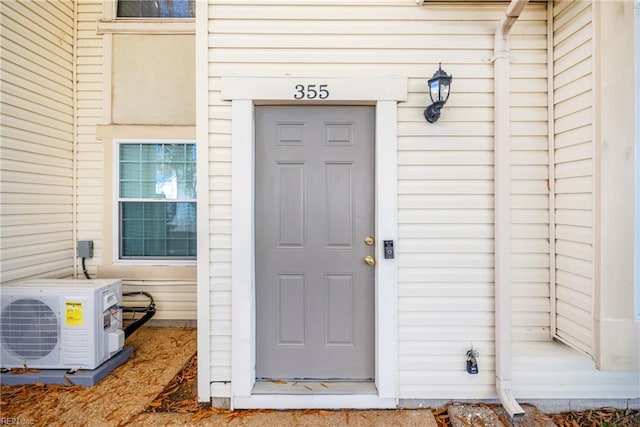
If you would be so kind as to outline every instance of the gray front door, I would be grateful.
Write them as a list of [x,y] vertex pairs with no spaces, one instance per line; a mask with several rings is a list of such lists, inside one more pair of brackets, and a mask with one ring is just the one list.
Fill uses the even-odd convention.
[[256,106],[256,165],[255,188],[256,280],[256,373],[258,378],[303,379],[374,379],[374,269],[362,261],[367,255],[374,255],[374,246],[365,244],[365,238],[374,234],[374,107]]

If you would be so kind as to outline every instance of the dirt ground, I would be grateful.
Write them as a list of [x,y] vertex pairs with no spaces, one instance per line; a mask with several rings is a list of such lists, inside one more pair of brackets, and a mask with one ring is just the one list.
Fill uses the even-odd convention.
[[[264,427],[313,426],[323,427],[346,426],[397,426],[452,427],[446,407],[431,409],[369,410],[365,411],[351,410],[332,411],[320,410],[288,411],[258,410],[228,411],[210,407],[197,402],[196,393],[197,381],[196,330],[192,328],[163,328],[143,327],[129,337],[126,344],[134,347],[134,356],[93,387],[47,385],[0,386],[0,425],[65,426],[191,426],[195,425]],[[624,411],[602,408],[598,410],[547,415],[558,427],[640,427],[640,411]],[[497,427],[505,425],[503,419]]]

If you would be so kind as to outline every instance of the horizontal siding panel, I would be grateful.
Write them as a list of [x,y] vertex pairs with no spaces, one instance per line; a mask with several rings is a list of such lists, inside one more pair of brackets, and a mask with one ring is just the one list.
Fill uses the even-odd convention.
[[554,19],[554,32],[556,37],[562,39],[563,35],[567,37],[573,34],[576,30],[571,26],[574,21],[580,22],[581,17],[587,18],[588,22],[591,19],[590,10],[591,5],[589,1],[582,1],[564,0],[555,2],[553,11]]
[[587,276],[582,275],[573,273],[567,270],[556,270],[556,282],[562,286],[576,291],[586,295],[593,295],[591,279],[591,275]]
[[[43,58],[34,52],[39,52],[39,48],[32,43],[23,39],[23,36],[18,34],[12,34],[8,32],[3,39],[3,58],[7,61],[4,66],[16,65],[18,67],[33,71],[46,77],[52,81],[66,88],[71,91],[72,87],[71,77],[72,73],[71,69],[65,67],[64,59],[59,59],[56,63],[48,62],[49,58]],[[15,37],[18,41],[8,38],[11,36]],[[66,60],[71,61],[71,54]],[[25,46],[19,42],[24,42]]]
[[556,212],[556,222],[559,224],[567,224],[586,227],[591,227],[593,223],[593,216],[591,210],[580,210],[558,209]]
[[[366,50],[355,50],[343,49],[326,52],[303,49],[299,49],[294,52],[290,49],[277,49],[273,48],[262,50],[250,48],[245,49],[223,50],[218,50],[215,56],[210,58],[210,63],[214,65],[218,63],[228,63],[240,64],[244,63],[257,64],[267,62],[271,64],[305,63],[310,64],[331,62],[341,64],[357,64],[361,65],[392,64],[423,64],[424,60],[420,56],[423,50],[415,49],[406,49],[402,51],[370,48]],[[490,56],[492,49],[488,49],[484,52],[462,51],[444,51],[440,58],[444,63],[455,64],[478,64],[474,57]],[[533,59],[532,61],[537,63],[545,61],[542,59]]]
[[449,267],[458,268],[473,267],[484,267],[493,265],[493,255],[487,254],[452,254],[440,253],[438,254],[403,254],[398,263],[400,268],[409,267]]
[[577,110],[562,117],[556,118],[556,131],[560,133],[580,127],[587,126],[591,125],[593,115],[592,110],[589,105],[588,108],[584,108]]
[[494,219],[493,210],[471,209],[439,210],[433,209],[405,209],[399,212],[398,217],[399,221],[405,223],[432,223],[445,224],[460,223],[464,224],[471,223],[493,223]]
[[[479,286],[475,284],[467,283],[438,283],[431,281],[427,283],[418,281],[416,282],[404,282],[402,287],[399,288],[398,292],[403,302],[411,302],[412,299],[417,297],[434,298],[438,297],[451,299],[462,295],[466,298],[475,298],[482,297],[486,300],[493,298],[493,286],[487,285]],[[402,309],[406,308],[403,304]],[[405,310],[400,311],[405,313]]]
[[556,227],[556,240],[566,240],[579,242],[589,244],[593,243],[593,233],[590,227],[580,227],[573,225],[568,225],[558,224]]
[[578,96],[581,94],[590,92],[592,87],[584,83],[591,79],[592,69],[592,62],[590,57],[578,63],[574,64],[569,68],[554,75],[554,80],[552,83],[556,91],[553,95],[554,100],[556,105],[560,105],[563,102],[570,100],[574,96]]
[[[567,304],[574,307],[582,313],[585,311],[579,307],[589,307],[591,300],[591,293],[587,294],[568,287],[560,285],[556,292],[558,303]],[[590,312],[586,312],[587,319],[581,318],[574,318],[576,321],[589,323],[590,316]],[[568,311],[564,312],[568,314]]]
[[[548,240],[541,237],[545,231],[548,236],[548,228],[545,224],[542,231],[537,236],[532,233],[527,234],[532,238],[528,238],[516,236],[512,232],[512,253],[515,261],[519,254],[527,254],[537,256],[532,254],[542,254],[549,255],[549,244]],[[522,227],[533,228],[532,224],[527,224]]]
[[584,312],[568,305],[559,303],[558,308],[559,312],[564,314],[559,314],[556,319],[558,337],[579,348],[589,351],[591,350],[592,329],[590,323],[581,323],[573,319],[588,320],[588,315]]
[[[458,21],[460,17],[460,9],[453,7],[439,7],[417,8],[413,5],[390,6],[380,5],[371,6],[364,3],[358,6],[343,5],[339,7],[330,4],[324,5],[317,5],[306,3],[292,4],[286,5],[263,5],[247,8],[246,5],[223,5],[217,4],[209,6],[210,16],[220,20],[229,19],[264,20],[281,19],[284,15],[288,20],[307,19],[339,21],[343,20],[392,21],[400,20],[405,21],[419,20],[440,21]],[[493,21],[500,18],[499,14],[503,9],[499,6],[475,8],[473,16],[473,21]],[[544,21],[546,17],[544,10],[539,8],[525,10],[522,16],[522,20],[539,20]]]
[[38,27],[67,40],[70,45],[72,42],[72,34],[68,33],[68,27],[69,23],[73,18],[73,5],[71,0],[61,0],[53,4],[51,9],[39,2],[8,2],[3,6],[6,12],[11,9],[14,13],[12,16],[22,15],[21,21],[26,19]]
[[[69,264],[68,259],[73,257],[73,246],[68,241],[66,246],[67,250],[56,250],[52,252],[38,252],[37,247],[33,247],[34,251],[31,254],[17,258],[7,257],[7,251],[3,251],[3,265],[1,274],[3,283],[16,279],[18,277],[12,277],[18,272],[24,273],[37,271],[33,266],[50,266],[55,265],[57,269]],[[45,269],[42,273],[48,273]]]
[[468,195],[491,194],[493,186],[492,182],[484,181],[469,181],[461,180],[439,181],[431,180],[427,181],[415,180],[400,181],[398,191],[399,195],[406,194],[445,194]]
[[483,336],[493,340],[494,330],[493,326],[464,325],[464,327],[448,326],[447,328],[437,327],[405,327],[401,326],[399,329],[399,340],[408,340],[420,335],[424,339],[460,341],[465,341],[469,343],[473,341],[475,337]]
[[452,282],[487,283],[494,281],[494,273],[492,268],[477,268],[455,269],[454,270],[443,268],[404,268],[397,274],[400,282],[408,281],[413,282],[423,280],[428,277],[430,281],[445,283]]
[[57,139],[61,141],[65,141],[66,144],[71,144],[67,141],[72,137],[72,132],[51,128],[46,124],[25,120],[19,117],[13,117],[8,115],[3,117],[3,127],[21,129],[28,129],[35,134],[45,136],[51,139]]
[[[7,171],[12,171],[30,173],[34,173],[49,176],[58,176],[69,177],[73,174],[68,168],[71,162],[64,154],[68,155],[70,151],[64,147],[58,148],[53,148],[51,144],[53,141],[43,139],[43,143],[32,143],[13,139],[3,135],[4,154],[3,169]],[[50,167],[45,171],[40,167],[47,164],[47,159],[50,159],[48,163]],[[3,128],[3,132],[12,133],[10,129]],[[41,137],[35,136],[32,140],[36,141]]]
[[32,245],[49,244],[63,242],[70,242],[72,239],[72,231],[70,230],[66,231],[45,233],[26,235],[18,235],[10,236],[4,233],[7,228],[0,228],[3,246],[3,248],[9,248],[28,247]]
[[[369,34],[354,34],[347,37],[342,34],[309,34],[305,37],[301,34],[293,39],[290,34],[271,34],[267,37],[262,34],[235,33],[229,34],[217,34],[212,40],[211,47],[219,49],[238,48],[249,46],[258,49],[360,49],[366,50],[388,48],[394,48],[400,45],[404,45],[406,49],[422,49],[426,46],[438,45],[441,50],[460,49],[460,45],[467,49],[493,49],[493,38],[492,34],[479,35],[471,39],[466,35],[450,35],[444,38],[439,34],[417,34],[410,36],[395,34],[382,34],[378,32]],[[542,38],[536,39],[531,38],[523,42],[520,47],[546,49],[546,40]]]
[[[493,239],[493,227],[491,226],[468,224],[446,225],[432,224],[399,224],[398,229],[399,237],[403,240],[402,248],[406,248],[408,242],[409,246],[415,248],[419,247],[419,240],[415,240],[415,244],[411,244],[412,239],[442,239],[447,238],[454,239]],[[483,247],[492,242],[484,240]]]
[[399,245],[399,251],[410,253],[493,253],[493,239],[481,239],[477,238],[469,239],[465,239],[461,236],[459,239],[452,238],[448,239],[442,238],[432,238],[427,240],[423,240],[418,238],[412,239],[406,236]]
[[493,180],[493,169],[485,166],[486,165],[452,167],[445,165],[430,165],[427,167],[423,165],[405,165],[398,169],[398,177],[400,181],[419,180],[454,180],[470,182],[466,180]]
[[557,270],[567,272],[586,277],[592,277],[592,263],[588,261],[583,260],[573,257],[561,255],[556,255],[556,266]]
[[467,152],[447,151],[432,152],[410,151],[398,152],[398,163],[400,166],[409,165],[454,165],[458,166],[465,165],[493,165],[493,153],[486,151]]
[[555,167],[555,176],[557,179],[561,179],[574,177],[589,176],[593,175],[593,161],[590,157],[589,159],[578,160],[571,162],[556,164]]
[[[453,152],[460,151],[479,151],[492,150],[493,144],[493,138],[490,136],[468,135],[445,135],[439,134],[431,138],[424,138],[424,136],[411,136],[403,135],[398,141],[398,149],[401,151],[409,150],[432,151],[449,151]],[[400,115],[409,108],[403,107],[398,110]],[[420,107],[416,109],[423,113],[424,107]]]
[[588,193],[582,193],[580,194],[560,194],[556,196],[556,201],[555,203],[556,209],[573,209],[588,210],[592,208],[593,204],[593,199],[592,194]]
[[[1,80],[6,89],[5,93],[10,93],[17,97],[28,100],[35,103],[49,107],[55,106],[59,111],[64,112],[66,108],[68,114],[73,114],[73,106],[68,95],[52,90],[51,88],[42,86],[31,80],[27,80],[22,76],[9,72],[2,72]],[[34,97],[34,92],[38,93],[38,97]]]
[[[196,285],[195,280],[191,281],[169,281],[147,280],[123,280],[123,292],[130,292],[145,291],[152,295],[156,304],[157,312],[153,319],[164,320],[194,320],[197,318],[196,313]],[[146,306],[148,300],[145,297],[124,297],[124,303],[126,304]]]
[[584,61],[581,63],[576,65],[571,69],[564,73],[558,74],[556,79],[561,81],[555,83],[553,99],[556,104],[567,100],[571,98],[588,92],[592,90],[593,78],[589,72],[592,66],[591,61]]
[[575,112],[590,108],[593,103],[593,95],[591,91],[587,91],[578,95],[562,101],[555,104],[554,109],[554,113],[557,118],[563,118],[575,113]]
[[[17,102],[18,106],[12,105],[12,101],[16,99],[9,95],[6,103],[4,103],[2,109],[3,115],[3,119],[11,117],[17,120],[8,120],[15,126],[18,120],[29,123],[35,123],[39,126],[46,127],[53,133],[62,132],[66,132],[67,136],[73,132],[72,122],[73,116],[67,112],[58,112],[52,113],[47,109],[28,104],[21,101]],[[51,117],[59,113],[61,117]],[[48,111],[48,115],[43,114],[44,111]]]
[[573,51],[590,42],[592,29],[591,30],[590,16],[586,15],[582,15],[580,19],[572,21],[572,26],[565,28],[563,33],[567,35],[566,31],[572,31],[571,35],[562,38],[562,40],[554,40],[554,49],[553,53],[554,59],[569,57],[569,54]]
[[[225,20],[213,15],[214,19],[209,20],[209,33],[212,34],[210,45],[214,44],[213,39],[219,34],[256,34],[261,35],[270,34],[301,35],[349,34],[372,35],[380,35],[382,30],[386,34],[393,34],[411,36],[440,35],[493,36],[495,32],[495,22],[500,18],[496,13],[494,22],[482,22],[470,20],[463,22],[456,18],[440,21],[429,21],[427,26],[424,21],[390,20],[384,20],[384,26],[380,26],[380,21],[362,21],[350,18],[348,22],[337,22],[333,20],[294,19],[262,20]],[[543,25],[533,22],[518,21],[516,27],[533,36],[544,36],[546,30]]]
[[593,189],[593,178],[590,176],[579,176],[581,177],[570,178],[558,179],[555,186],[557,194],[572,193],[592,193]]
[[[63,37],[56,37],[57,43],[47,37],[46,30],[32,26],[26,27],[17,22],[5,13],[3,16],[3,35],[8,42],[6,48],[12,52],[20,55],[26,59],[30,60],[55,73],[62,76],[66,76],[70,74],[68,63],[72,58],[72,45],[64,40],[65,36],[71,38],[72,34],[61,35]],[[9,8],[4,11],[11,13],[12,9]]]
[[588,261],[592,261],[593,257],[593,250],[592,246],[587,244],[575,242],[576,241],[556,240],[556,253],[562,255],[567,256],[571,256],[583,260]]
[[488,195],[469,195],[462,197],[454,195],[440,194],[423,194],[419,195],[413,194],[408,195],[400,195],[398,201],[399,209],[465,209],[493,209],[493,198]]
[[[76,167],[78,179],[77,184],[77,225],[79,238],[86,238],[94,241],[94,256],[89,263],[90,272],[103,262],[103,243],[102,238],[104,231],[104,200],[103,169],[107,164],[103,165],[103,142],[96,139],[96,125],[105,123],[102,110],[104,77],[103,72],[103,36],[97,34],[97,23],[103,16],[103,2],[99,0],[79,0],[77,6],[77,40],[76,44],[77,54],[76,74],[77,118],[77,163]],[[176,308],[173,315],[166,318],[164,308],[159,308],[160,318],[181,320],[190,318],[183,308]]]
[[512,209],[543,209],[548,211],[549,204],[548,195],[544,195],[536,194],[532,195],[526,194],[512,194],[511,203]]
[[6,2],[0,10],[2,25],[2,53],[0,94],[2,98],[2,127],[0,131],[3,146],[0,166],[3,201],[0,213],[2,248],[0,255],[3,282],[42,277],[72,277],[74,260],[73,223],[73,89],[73,4],[68,2]]

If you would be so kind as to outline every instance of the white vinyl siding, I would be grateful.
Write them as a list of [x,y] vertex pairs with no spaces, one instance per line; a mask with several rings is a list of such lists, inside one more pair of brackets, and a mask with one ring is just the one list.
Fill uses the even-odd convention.
[[592,11],[590,1],[562,1],[554,3],[554,62],[553,67],[554,83],[555,173],[555,245],[556,249],[555,294],[555,336],[562,341],[588,354],[593,354],[593,298],[594,174],[592,108],[593,103],[592,48]]
[[[153,296],[156,306],[157,311],[152,320],[165,320],[169,321],[182,320],[188,321],[196,319],[194,315],[196,308],[196,291],[195,280],[175,280],[147,279],[143,280],[125,279],[123,282],[123,292],[132,292],[143,291],[147,292]],[[129,303],[133,304],[142,302],[145,306],[148,299],[141,297],[126,297],[124,300],[125,304]]]
[[103,96],[109,96],[103,94],[103,36],[96,34],[96,24],[102,17],[102,0],[79,0],[78,5],[77,92],[78,108],[77,145],[77,208],[78,240],[94,240],[94,258],[85,260],[90,274],[94,278],[96,266],[100,264],[103,254],[102,231],[104,226],[103,215],[104,210],[103,199],[104,190],[103,148],[102,141],[96,138],[96,125],[102,123]]
[[[221,75],[330,77],[409,76],[409,100],[398,107],[399,133],[399,240],[397,244],[400,301],[400,398],[492,397],[494,392],[493,346],[493,65],[487,61],[493,53],[493,35],[505,5],[485,5],[471,8],[461,4],[416,6],[414,2],[374,2],[346,1],[341,5],[290,1],[273,5],[212,0],[209,9],[209,144],[211,252],[210,279],[211,382],[213,396],[229,395],[222,382],[230,380],[231,220],[231,105],[220,100]],[[548,158],[546,92],[546,6],[532,3],[515,26],[513,38],[512,95],[513,135],[514,337],[518,340],[549,340]],[[427,82],[440,63],[453,77],[451,96],[436,125],[425,122],[423,111],[428,104]],[[465,351],[473,344],[481,352],[481,375],[469,376],[464,369]]]
[[74,263],[73,209],[74,187],[73,175],[74,125],[73,61],[74,45],[74,1],[68,0],[51,2],[6,0],[0,6],[0,38],[2,47],[0,93],[2,99],[0,136],[1,180],[2,202],[0,216],[0,260],[1,268],[0,283],[37,277],[60,278],[72,276]]

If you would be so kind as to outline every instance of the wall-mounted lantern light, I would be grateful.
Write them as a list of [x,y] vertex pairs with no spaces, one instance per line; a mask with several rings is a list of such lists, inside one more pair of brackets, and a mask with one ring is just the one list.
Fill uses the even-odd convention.
[[429,92],[432,104],[425,109],[424,116],[429,123],[435,123],[439,118],[441,109],[447,101],[450,93],[450,88],[452,76],[447,74],[441,67],[439,63],[439,68],[428,82]]

